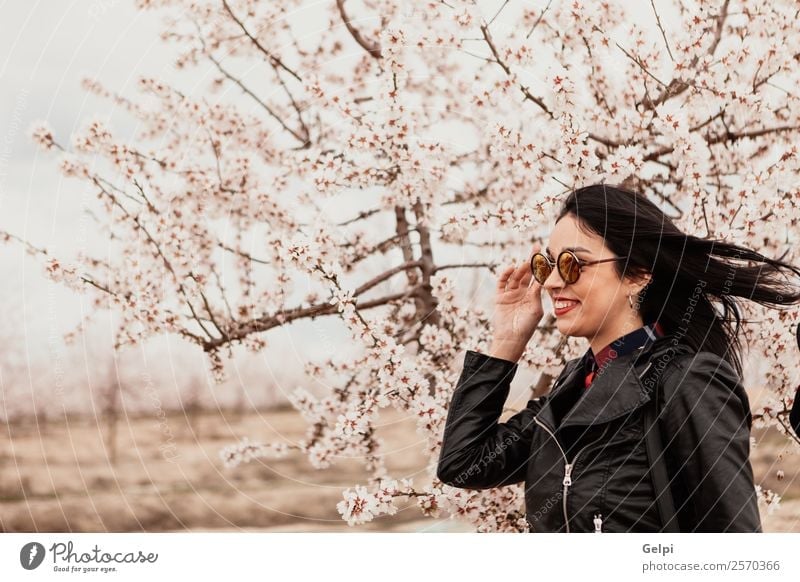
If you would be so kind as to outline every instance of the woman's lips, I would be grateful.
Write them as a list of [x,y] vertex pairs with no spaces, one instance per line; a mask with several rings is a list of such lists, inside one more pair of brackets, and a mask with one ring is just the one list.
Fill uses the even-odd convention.
[[558,308],[554,308],[555,310],[555,316],[559,316],[563,315],[580,305],[580,302],[576,301],[566,307],[560,309]]

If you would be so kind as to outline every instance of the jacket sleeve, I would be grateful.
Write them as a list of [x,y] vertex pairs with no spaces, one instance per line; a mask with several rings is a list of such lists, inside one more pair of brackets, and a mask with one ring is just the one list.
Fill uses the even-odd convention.
[[454,487],[472,489],[486,489],[518,483],[524,480],[535,425],[533,419],[547,397],[529,400],[526,407],[503,423],[497,423],[510,390],[510,385],[518,367],[517,363],[468,350],[465,356],[464,366],[449,406],[437,468],[437,476],[440,481]]
[[762,532],[752,468],[750,462],[750,410],[748,397],[737,374],[727,362],[711,352],[697,352],[676,360],[678,369],[665,382],[665,399],[662,424],[666,460],[672,479],[672,488],[681,531],[710,532]]
[[800,385],[795,393],[793,405],[791,410],[789,419],[791,427],[795,431],[796,435],[800,436]]

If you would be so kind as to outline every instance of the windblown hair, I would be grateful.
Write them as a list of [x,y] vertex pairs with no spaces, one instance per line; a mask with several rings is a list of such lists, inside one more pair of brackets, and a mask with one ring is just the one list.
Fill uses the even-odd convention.
[[[566,197],[557,219],[569,213],[574,216],[582,230],[601,236],[610,250],[617,256],[627,256],[627,260],[612,262],[621,279],[625,275],[637,276],[652,273],[651,281],[641,293],[639,305],[644,322],[658,320],[667,334],[672,334],[696,351],[712,351],[726,361],[742,376],[741,345],[739,335],[743,319],[740,312],[739,297],[770,307],[800,303],[800,284],[787,281],[781,271],[800,276],[800,268],[780,260],[767,257],[753,250],[720,240],[701,238],[682,232],[657,206],[643,195],[618,186],[599,184],[574,190]],[[721,314],[714,302],[721,304]]]

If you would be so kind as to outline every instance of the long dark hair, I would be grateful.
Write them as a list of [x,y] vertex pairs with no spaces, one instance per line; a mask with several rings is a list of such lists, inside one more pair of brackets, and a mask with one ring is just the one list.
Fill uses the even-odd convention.
[[[742,318],[737,298],[743,298],[771,307],[800,303],[800,285],[787,283],[780,270],[786,270],[800,276],[800,269],[779,259],[773,259],[747,248],[719,240],[697,237],[680,231],[668,216],[643,195],[619,186],[596,184],[569,192],[556,220],[569,213],[575,217],[582,230],[601,236],[610,250],[617,256],[628,256],[627,261],[612,262],[620,276],[652,273],[651,281],[640,295],[640,309],[644,322],[659,321],[667,334],[671,334],[696,351],[712,351],[730,364],[741,377],[742,373],[740,333]],[[711,301],[721,302],[722,314]],[[734,261],[755,261],[755,265]]]

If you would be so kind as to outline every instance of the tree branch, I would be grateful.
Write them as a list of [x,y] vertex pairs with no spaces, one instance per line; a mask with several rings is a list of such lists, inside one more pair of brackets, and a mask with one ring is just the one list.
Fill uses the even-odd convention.
[[216,245],[227,251],[245,258],[253,262],[261,264],[268,265],[273,264],[268,261],[262,259],[258,259],[249,254],[245,252],[226,245],[219,240]]
[[661,22],[660,17],[657,10],[655,6],[654,0],[650,0],[650,3],[656,18],[657,25],[661,33],[665,43],[666,48],[671,60],[674,62],[674,58],[671,51],[667,38],[665,31]]
[[337,0],[337,6],[346,27],[355,41],[374,58],[378,59],[382,59],[381,48],[377,41],[374,42],[367,39],[354,27],[346,12],[344,5],[344,0]]
[[[261,333],[286,324],[296,320],[309,317],[313,319],[320,316],[338,314],[338,308],[335,304],[322,303],[308,307],[300,307],[280,311],[272,315],[268,315],[246,322],[240,322],[229,329],[226,339],[217,338],[203,342],[204,351],[213,351],[230,342],[240,340],[254,333]],[[399,299],[403,299],[416,294],[420,288],[412,288],[412,289],[372,300],[354,303],[354,307],[358,310],[362,310],[382,306]]]
[[494,269],[499,265],[496,263],[467,263],[465,264],[448,264],[437,266],[433,269],[434,273],[438,272],[442,270],[454,268],[487,268],[494,273]]
[[[507,75],[511,76],[511,68],[501,58],[493,41],[487,24],[482,24],[480,28],[485,41],[489,47],[495,61],[504,71]],[[553,112],[547,107],[542,98],[533,95],[527,86],[517,85],[527,100],[533,102],[551,119],[555,119]],[[592,140],[608,147],[614,148],[619,147],[619,144],[609,139],[590,132],[587,137]]]
[[[504,71],[507,75],[511,75],[510,67],[501,59],[492,39],[488,25],[484,23],[479,26],[485,41],[489,47],[496,62]],[[519,87],[526,99],[531,101],[535,104],[552,119],[556,118],[552,113],[541,98],[533,95],[527,87],[519,85]]]
[[552,2],[552,0],[548,0],[548,4],[539,16],[527,34],[525,39],[529,39],[532,34],[538,26],[549,9]]
[[357,288],[354,292],[354,296],[359,296],[373,287],[387,280],[397,273],[423,265],[421,261],[417,260],[418,261],[411,261],[395,267],[375,277]]
[[284,70],[294,77],[298,81],[302,82],[301,77],[291,69],[284,64],[281,59],[275,56],[270,52],[251,34],[243,23],[233,12],[226,0],[222,0],[222,3],[225,9],[231,18],[239,27],[245,35],[249,38],[256,48],[266,56],[273,67],[280,68]]
[[282,128],[303,144],[308,143],[308,130],[303,123],[305,135],[302,135],[287,125],[283,118],[279,115],[267,104],[263,101],[250,89],[241,81],[226,70],[216,58],[206,53],[207,58],[214,64],[218,71],[226,77],[230,81],[237,85],[242,91],[256,102],[267,114],[278,122]]
[[[649,109],[653,109],[673,97],[682,94],[688,87],[693,86],[689,82],[673,79],[665,88],[663,92],[653,100],[649,100],[645,103],[645,107]],[[725,0],[716,21],[715,36],[709,48],[708,54],[712,56],[721,39],[722,32],[728,13],[729,0]],[[696,67],[699,60],[699,56],[694,58],[688,68],[692,68]]]

